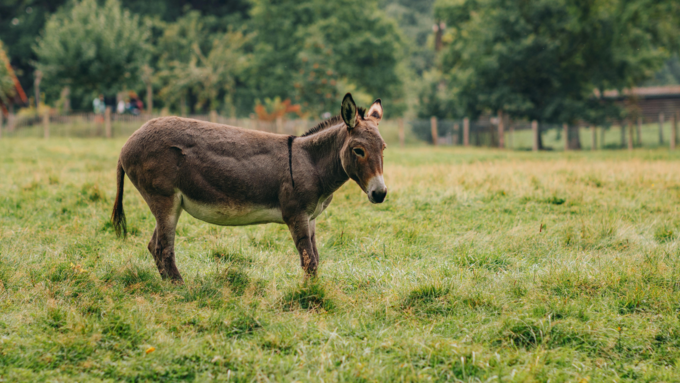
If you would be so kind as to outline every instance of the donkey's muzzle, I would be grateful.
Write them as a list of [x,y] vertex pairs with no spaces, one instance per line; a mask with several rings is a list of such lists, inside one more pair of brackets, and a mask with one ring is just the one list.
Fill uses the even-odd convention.
[[372,191],[371,194],[371,202],[376,203],[381,203],[383,202],[385,198],[387,193],[386,190],[384,191]]
[[382,203],[386,196],[387,192],[387,188],[384,182],[382,175],[377,175],[379,176],[375,176],[369,181],[367,189],[367,194],[370,202],[375,203]]

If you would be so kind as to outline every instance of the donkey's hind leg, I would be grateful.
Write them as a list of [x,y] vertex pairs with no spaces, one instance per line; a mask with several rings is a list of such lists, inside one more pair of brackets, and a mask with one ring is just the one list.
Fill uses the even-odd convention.
[[155,196],[149,203],[150,208],[156,219],[156,226],[154,234],[148,247],[153,256],[160,274],[163,279],[170,279],[178,283],[183,283],[183,280],[178,270],[175,262],[174,243],[176,226],[181,213],[181,198],[178,194],[171,196]]
[[156,252],[157,234],[158,230],[157,226],[154,230],[154,231],[153,235],[148,245],[148,249],[151,254],[153,257],[157,267],[162,276],[164,275],[164,263],[162,259],[159,255],[158,256]]

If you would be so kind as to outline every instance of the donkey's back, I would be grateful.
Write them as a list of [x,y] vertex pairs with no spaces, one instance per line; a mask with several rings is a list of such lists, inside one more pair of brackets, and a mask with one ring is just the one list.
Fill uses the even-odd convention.
[[246,200],[255,203],[271,203],[276,194],[280,178],[285,175],[285,167],[280,165],[287,162],[287,137],[280,135],[177,117],[163,117],[149,121],[130,137],[122,149],[120,159],[123,169],[133,183],[147,199],[146,195],[171,195],[181,192],[185,197],[200,202],[216,204],[238,204]]

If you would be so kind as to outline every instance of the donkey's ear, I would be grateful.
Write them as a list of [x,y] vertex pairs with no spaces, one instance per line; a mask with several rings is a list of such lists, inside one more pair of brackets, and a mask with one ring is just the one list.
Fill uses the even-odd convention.
[[356,126],[357,118],[357,109],[354,101],[350,93],[347,93],[344,97],[342,102],[341,109],[341,115],[348,128],[348,129],[352,129]]
[[371,106],[368,111],[367,116],[370,117],[376,118],[379,122],[382,118],[383,114],[383,110],[381,102],[381,99],[377,99]]

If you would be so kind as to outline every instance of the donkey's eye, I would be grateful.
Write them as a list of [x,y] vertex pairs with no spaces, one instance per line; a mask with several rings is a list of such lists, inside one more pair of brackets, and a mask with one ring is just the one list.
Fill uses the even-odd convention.
[[359,148],[354,148],[353,151],[355,154],[356,155],[363,158],[364,156],[365,158],[365,153],[363,149]]

